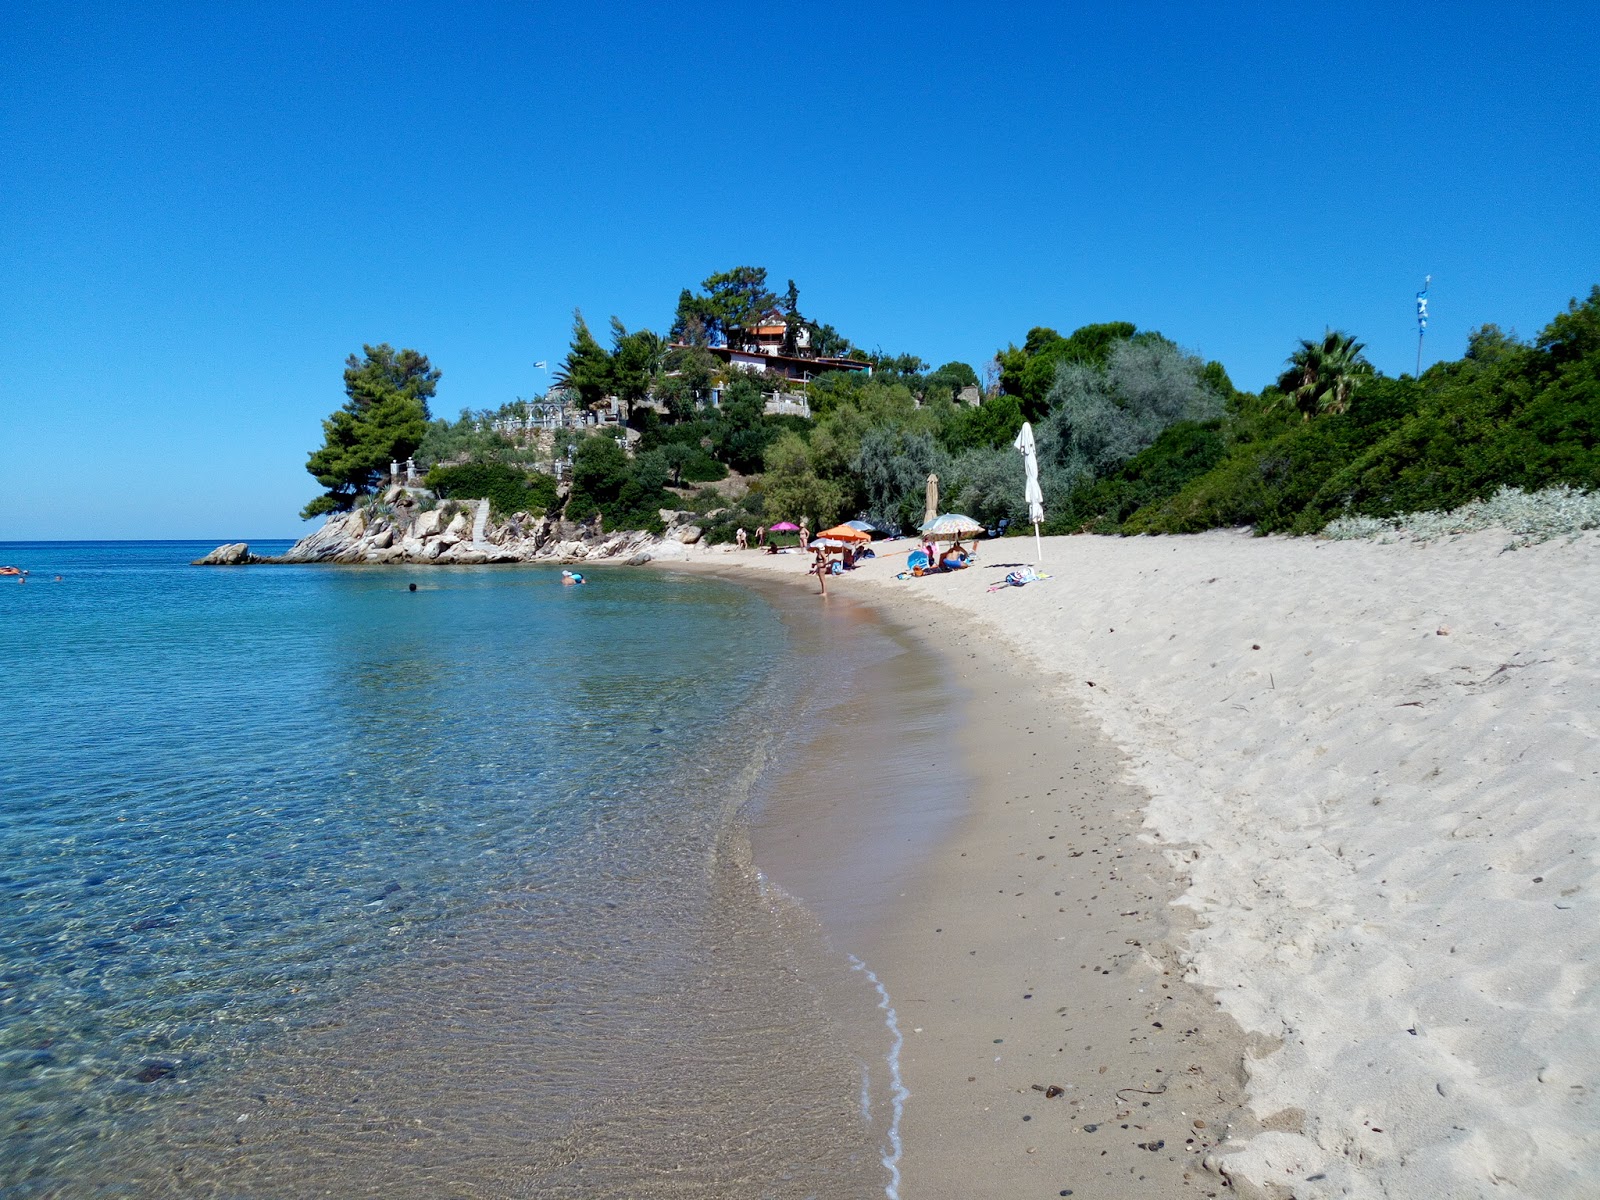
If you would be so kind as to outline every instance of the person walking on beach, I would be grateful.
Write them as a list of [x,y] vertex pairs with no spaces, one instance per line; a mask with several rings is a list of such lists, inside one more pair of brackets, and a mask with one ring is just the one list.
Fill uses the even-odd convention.
[[808,545],[811,539],[807,521],[801,520],[799,531],[799,544],[802,549]]
[[763,525],[758,525],[756,532],[756,536],[755,543],[757,547],[761,547],[765,545],[766,541],[766,527]]
[[736,532],[736,540],[737,548],[742,551],[748,549],[747,533],[743,527],[739,527]]
[[817,576],[819,583],[820,594],[826,596],[826,578],[829,568],[824,548],[818,547],[816,551],[812,570]]

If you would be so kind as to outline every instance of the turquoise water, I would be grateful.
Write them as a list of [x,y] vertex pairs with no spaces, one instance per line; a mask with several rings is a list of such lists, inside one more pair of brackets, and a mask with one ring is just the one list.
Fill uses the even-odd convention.
[[[756,902],[731,823],[789,720],[839,680],[796,649],[796,614],[726,582],[616,569],[564,589],[556,569],[189,568],[209,546],[186,543],[0,544],[0,561],[31,569],[26,586],[0,579],[0,675],[6,687],[0,767],[0,1186],[9,1195],[647,1195],[655,1171],[706,1184],[702,1194],[829,1195],[875,1180],[882,1131],[830,1098],[850,1094],[857,1066],[820,1017],[781,914]],[[786,1072],[785,1093],[750,1102],[774,1070]],[[875,654],[868,633],[854,631],[857,662]]]

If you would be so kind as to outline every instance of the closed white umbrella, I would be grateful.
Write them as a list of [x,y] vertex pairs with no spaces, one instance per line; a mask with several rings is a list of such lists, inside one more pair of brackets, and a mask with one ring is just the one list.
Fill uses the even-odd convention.
[[1042,490],[1039,483],[1035,442],[1030,423],[1025,422],[1013,444],[1023,455],[1025,467],[1025,496],[1028,506],[1030,521],[1035,525],[1036,541],[1036,555],[1038,563],[1042,565],[1042,543],[1039,526],[1044,517]]

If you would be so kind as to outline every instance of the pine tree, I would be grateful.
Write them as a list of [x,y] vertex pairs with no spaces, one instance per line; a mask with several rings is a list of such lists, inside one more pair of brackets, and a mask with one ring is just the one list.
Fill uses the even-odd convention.
[[409,459],[421,443],[430,416],[428,404],[443,373],[433,368],[425,355],[409,349],[396,352],[389,344],[363,347],[365,358],[349,355],[344,373],[346,403],[323,421],[324,445],[307,456],[307,471],[327,490],[302,509],[302,518],[350,509],[361,495],[370,493],[387,471],[392,461]]

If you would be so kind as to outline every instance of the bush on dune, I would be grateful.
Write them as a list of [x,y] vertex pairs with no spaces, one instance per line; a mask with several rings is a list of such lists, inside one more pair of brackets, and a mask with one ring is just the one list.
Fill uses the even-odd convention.
[[1220,419],[1201,422],[1184,421],[1167,428],[1147,449],[1140,451],[1110,476],[1072,490],[1063,506],[1050,516],[1043,529],[1051,533],[1068,533],[1083,530],[1100,533],[1116,533],[1135,512],[1148,505],[1177,493],[1186,483],[1212,470],[1224,456],[1227,444]]
[[1233,441],[1215,467],[1129,516],[1121,527],[1125,533],[1183,533],[1223,526],[1252,525],[1259,532],[1315,533],[1341,517],[1388,518],[1405,513],[1444,513],[1495,496],[1503,487],[1533,492],[1559,485],[1600,490],[1600,290],[1597,286],[1583,303],[1573,302],[1529,346],[1489,325],[1474,332],[1462,360],[1435,364],[1421,379],[1366,377],[1354,392],[1348,409],[1272,429],[1277,401],[1248,405],[1230,415],[1226,431]]

